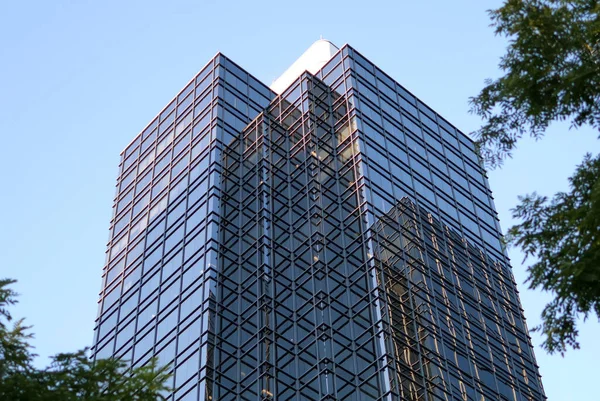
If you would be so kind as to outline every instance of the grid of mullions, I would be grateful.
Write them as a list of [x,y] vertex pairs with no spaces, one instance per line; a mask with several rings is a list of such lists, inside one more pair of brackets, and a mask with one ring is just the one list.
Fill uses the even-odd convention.
[[366,258],[367,246],[356,178],[356,159],[338,154],[338,139],[334,128],[348,118],[345,110],[331,111],[338,96],[325,85],[309,75],[305,75],[227,149],[223,178],[222,217],[222,248],[219,267],[216,323],[214,400],[286,399],[309,400],[336,399],[343,400],[378,399],[385,394],[380,369],[381,355],[372,321],[376,311],[370,290]]
[[323,69],[318,75],[337,92],[342,93],[346,90],[351,114],[358,114],[349,132],[357,125],[360,131],[360,144],[363,174],[369,181],[368,202],[376,216],[385,213],[394,204],[394,200],[407,196],[430,210],[436,210],[444,223],[458,230],[473,243],[485,249],[497,259],[505,262],[505,255],[499,239],[501,235],[486,177],[475,152],[473,142],[453,127],[371,63],[351,48],[344,47]]
[[[131,359],[138,366],[154,356],[173,367],[173,399],[328,399],[367,400],[384,398],[465,400],[477,393],[491,399],[498,394],[509,400],[544,398],[508,261],[499,243],[499,229],[488,184],[471,141],[350,47],[345,45],[315,77],[307,73],[269,105],[275,94],[228,59],[218,54],[122,153],[94,350],[97,357],[114,356]],[[406,197],[436,217],[437,239],[458,244],[467,241],[485,250],[479,266],[469,259],[475,248],[453,254],[460,258],[454,280],[436,275],[431,265],[425,291],[413,293],[412,275],[387,281],[390,269],[372,254],[381,247],[370,229],[395,210],[397,201]],[[430,250],[427,233],[410,249],[417,261]],[[443,303],[447,298],[461,301],[458,311]],[[479,286],[478,266],[490,284]]]
[[[420,320],[426,321],[429,309],[429,325],[410,330],[398,328],[384,317],[394,315],[408,326],[405,311],[412,301],[399,296],[395,307],[390,306],[394,288],[381,288],[390,309],[378,323],[372,309],[376,296],[366,280],[361,284],[330,278],[368,271],[365,247],[353,261],[358,264],[317,267],[323,262],[309,246],[312,241],[326,251],[337,243],[364,243],[364,226],[359,206],[361,202],[355,173],[360,162],[356,134],[342,135],[331,127],[346,127],[350,118],[338,96],[331,96],[330,103],[341,106],[329,109],[315,96],[311,99],[297,90],[312,81],[305,77],[301,85],[293,85],[270,110],[270,119],[280,123],[267,128],[264,116],[235,143],[227,154],[236,161],[228,164],[225,192],[232,191],[232,195],[224,197],[224,263],[218,283],[223,292],[216,302],[229,312],[218,315],[217,334],[215,366],[223,366],[223,371],[217,369],[214,396],[223,399],[257,399],[266,394],[276,397],[307,399],[375,399],[389,395],[411,399],[473,399],[477,396],[495,399],[501,394],[509,399],[541,399],[539,379],[514,291],[509,290],[514,284],[501,266],[470,246],[474,263],[458,252],[453,253],[455,274],[450,281],[458,284],[457,290],[447,290],[434,277],[431,286],[443,292],[446,303],[450,297],[463,308],[439,307],[428,297],[412,294]],[[331,348],[343,348],[336,340],[350,337],[345,345],[349,355],[365,353],[341,327],[362,322],[360,313],[354,316],[335,301],[343,291],[358,291],[370,300],[363,334],[376,335],[375,327],[387,327],[389,336],[397,339],[388,345],[396,353],[387,369],[395,373],[386,391],[380,380],[386,367],[375,345],[367,360],[378,361],[371,375],[374,385],[363,392],[352,377],[360,363],[346,355],[341,361],[326,358],[326,371],[319,371],[319,352],[311,354],[311,346],[299,349],[295,355],[276,345],[283,343],[294,346],[285,336],[300,336],[305,343],[322,342],[324,355]],[[340,179],[333,185],[355,193],[347,198],[338,194],[339,199],[353,200],[356,228],[343,227],[339,237],[329,232],[311,231],[325,216],[331,227],[342,224],[330,213],[316,208],[310,203],[324,198],[332,201],[336,196],[322,197],[327,185],[310,188],[306,165],[315,177],[324,176],[312,169],[322,165],[305,160],[312,143],[311,156],[328,167],[337,166]],[[318,336],[319,321],[298,316],[298,306],[308,304],[325,314],[338,316],[337,327],[323,326],[330,335]],[[334,115],[330,130],[317,123],[311,132],[302,116],[307,110],[322,116]],[[304,289],[310,279],[299,282],[286,276],[286,270],[295,268],[295,274],[327,279],[326,290],[316,291],[313,283]],[[316,146],[309,138],[321,128],[321,134],[334,132],[325,146]],[[279,187],[291,185],[286,206],[285,194],[271,188],[271,179]],[[446,227],[444,234],[462,246],[466,242]],[[298,365],[303,367],[300,381],[293,381],[285,372],[297,373]],[[280,175],[281,170],[273,167],[273,161],[287,168],[290,179]],[[289,210],[298,210],[291,220],[279,225]],[[322,386],[317,378],[324,375],[331,386]],[[492,275],[497,281],[495,291],[489,289]],[[349,361],[354,369],[344,370],[343,364]],[[487,275],[487,264],[493,264],[494,270]],[[264,139],[269,132],[278,139]],[[489,309],[476,307],[486,301]],[[277,325],[277,312],[284,310]],[[306,246],[295,254],[295,246]],[[470,360],[478,362],[466,369]],[[288,130],[287,136],[281,133],[283,127]],[[241,355],[242,364],[234,363]],[[327,93],[323,88],[317,88],[319,93]],[[457,328],[465,330],[458,337]],[[471,348],[466,348],[465,334]],[[341,264],[350,260],[340,257]],[[284,290],[274,291],[278,284]],[[504,339],[509,339],[510,352]],[[380,264],[378,274],[384,274]],[[267,238],[272,231],[275,238]],[[343,247],[335,250],[343,254]]]
[[122,155],[112,223],[95,337],[94,353],[96,358],[113,356],[131,360],[134,366],[144,364],[151,356],[157,356],[162,364],[173,365],[174,376],[173,387],[180,389],[174,397],[186,396],[196,400],[198,391],[203,392],[205,371],[199,371],[200,362],[211,351],[207,348],[211,309],[215,309],[210,299],[213,292],[216,263],[219,181],[222,142],[228,141],[266,106],[274,95],[262,84],[221,55],[217,55],[127,148]]
[[473,243],[481,246],[502,260],[503,252],[499,240],[499,227],[485,173],[481,167],[471,140],[457,130],[393,80],[351,48],[343,48],[339,55],[331,60],[321,73],[332,86],[340,85],[343,91],[343,81],[332,82],[331,74],[345,70],[347,96],[351,106],[356,108],[359,113],[358,123],[362,136],[361,152],[367,166],[365,174],[370,180],[372,206],[377,214],[385,213],[394,204],[388,200],[408,196],[431,210],[437,209],[444,222],[460,231]]
[[406,399],[418,399],[426,394],[429,400],[467,399],[472,400],[488,399],[537,400],[544,398],[525,329],[518,317],[520,313],[508,300],[507,285],[498,262],[493,260],[461,238],[457,233],[442,224],[429,213],[405,199],[377,221],[373,228],[379,279],[386,295],[384,314],[388,316],[391,334],[387,342],[396,355],[398,390]]

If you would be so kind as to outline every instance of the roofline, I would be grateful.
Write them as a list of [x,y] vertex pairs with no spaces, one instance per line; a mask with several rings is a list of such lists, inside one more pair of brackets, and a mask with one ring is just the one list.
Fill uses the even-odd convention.
[[[152,118],[151,118],[149,123],[135,135],[131,141],[124,147],[120,154],[122,156],[130,145],[135,141],[140,134],[144,132],[161,113],[170,105],[174,99],[175,101],[181,90],[179,90],[174,97],[170,99],[162,109]],[[209,66],[209,64],[213,63],[215,59],[219,56],[224,56],[221,51],[217,51],[217,53],[204,64],[198,71],[182,88],[186,88],[191,82],[195,80],[199,73]]]

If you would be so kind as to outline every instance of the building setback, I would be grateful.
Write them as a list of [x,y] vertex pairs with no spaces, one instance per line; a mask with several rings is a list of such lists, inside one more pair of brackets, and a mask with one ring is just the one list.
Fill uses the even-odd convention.
[[545,399],[510,265],[500,241],[501,235],[487,179],[471,140],[348,45],[340,49],[320,39],[269,88],[221,54],[217,54],[122,153],[94,341],[94,358],[119,357],[139,367],[153,357],[173,368],[171,400],[329,400],[520,401]]

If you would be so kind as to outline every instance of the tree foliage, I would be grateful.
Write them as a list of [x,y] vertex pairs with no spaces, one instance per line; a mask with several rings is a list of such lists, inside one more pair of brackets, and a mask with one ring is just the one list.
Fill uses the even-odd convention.
[[[600,4],[598,0],[508,0],[499,8],[489,12],[496,34],[508,37],[508,48],[499,65],[504,75],[495,80],[488,80],[479,95],[470,99],[471,111],[484,119],[484,125],[475,133],[483,157],[488,166],[498,167],[511,155],[521,137],[527,135],[540,139],[552,121],[569,121],[572,128],[586,125],[600,130]],[[522,222],[509,229],[508,242],[522,248],[526,256],[536,261],[528,267],[530,289],[540,288],[553,294],[555,298],[543,309],[541,325],[536,328],[544,333],[543,347],[548,351],[564,353],[569,347],[579,348],[577,322],[579,317],[587,318],[591,312],[600,317],[600,246],[598,235],[600,228],[600,164],[598,156],[587,155],[570,179],[570,191],[558,193],[551,199],[534,193],[520,198],[521,203],[513,211],[513,216]]]
[[164,398],[160,395],[169,389],[164,385],[169,376],[164,368],[158,368],[156,361],[152,360],[145,366],[129,369],[128,362],[114,359],[92,360],[87,356],[87,350],[82,350],[72,353],[62,353],[53,357],[50,366],[44,369],[39,369],[34,366],[35,355],[28,341],[32,336],[28,327],[23,325],[23,320],[14,322],[8,308],[16,303],[16,293],[9,287],[15,280],[0,280],[0,400],[25,401],[60,401],[80,400],[91,401],[153,401]]
[[569,120],[574,128],[586,124],[600,129],[600,5],[598,0],[507,0],[500,9],[489,11],[496,34],[509,37],[508,51],[501,59],[499,67],[506,73],[501,78],[488,82],[479,95],[471,99],[471,111],[481,116],[487,121],[476,133],[485,159],[491,166],[499,166],[506,156],[510,156],[518,140],[525,134],[540,138],[550,123],[556,120]]
[[551,201],[547,197],[534,194],[519,198],[522,202],[514,210],[514,215],[523,221],[509,230],[508,239],[516,245],[522,248],[526,256],[534,256],[538,260],[528,268],[530,286],[552,292],[554,296],[553,300],[546,305],[542,313],[542,323],[540,329],[546,336],[544,345],[551,352],[557,351],[563,353],[570,346],[578,349],[576,321],[580,313],[586,319],[591,312],[600,315],[600,157],[593,158],[588,154],[570,179],[570,191],[557,193]]

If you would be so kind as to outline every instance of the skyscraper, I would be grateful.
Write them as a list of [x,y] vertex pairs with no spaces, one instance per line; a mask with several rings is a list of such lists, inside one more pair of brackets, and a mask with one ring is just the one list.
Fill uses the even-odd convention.
[[138,366],[154,356],[174,369],[172,400],[504,400],[517,401],[545,399],[510,265],[500,241],[501,236],[488,182],[471,140],[347,44],[340,49],[321,39],[268,88],[220,53],[216,55],[122,153],[95,336],[94,357],[120,357]]

